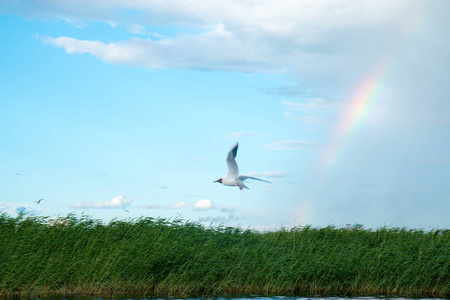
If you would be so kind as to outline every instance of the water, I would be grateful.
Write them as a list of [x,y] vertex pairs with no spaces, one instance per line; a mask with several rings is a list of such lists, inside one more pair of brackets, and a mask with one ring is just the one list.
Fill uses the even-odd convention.
[[207,298],[203,297],[191,298],[184,298],[168,297],[164,298],[156,297],[141,296],[115,297],[94,297],[70,296],[64,297],[58,296],[60,297],[48,297],[38,299],[40,300],[392,300],[441,300],[450,299],[450,298],[415,298],[393,297],[380,296],[374,297],[373,296],[369,297],[365,296],[357,297],[300,297],[276,296],[268,297],[257,296],[235,297],[223,297]]

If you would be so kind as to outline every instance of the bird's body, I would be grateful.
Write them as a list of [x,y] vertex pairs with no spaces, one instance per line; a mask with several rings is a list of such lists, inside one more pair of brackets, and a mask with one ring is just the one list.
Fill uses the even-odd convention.
[[42,198],[40,199],[36,201],[34,201],[38,204],[40,204],[40,202],[44,199]]
[[248,189],[248,188],[239,178],[235,178],[226,176],[222,178],[221,179],[223,180],[219,182],[221,183],[228,186],[239,186],[241,190],[244,188]]
[[235,158],[237,154],[238,146],[237,142],[230,150],[227,157],[226,161],[228,166],[228,174],[219,179],[215,181],[227,186],[238,186],[241,190],[244,188],[248,189],[248,188],[243,181],[247,179],[251,179],[261,181],[268,183],[272,183],[271,182],[253,177],[243,175],[239,175],[239,169],[236,162]]

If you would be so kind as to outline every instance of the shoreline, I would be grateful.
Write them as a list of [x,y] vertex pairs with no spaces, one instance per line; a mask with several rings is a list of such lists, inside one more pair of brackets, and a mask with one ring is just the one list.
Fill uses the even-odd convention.
[[[393,290],[388,291],[384,290],[372,291],[368,291],[364,288],[360,289],[342,289],[338,292],[314,286],[312,289],[303,291],[291,289],[287,290],[266,289],[242,289],[246,291],[244,292],[237,288],[223,289],[218,294],[213,288],[202,291],[186,292],[191,290],[185,287],[172,287],[169,292],[166,288],[142,287],[135,289],[127,287],[117,289],[111,287],[106,286],[102,287],[95,287],[91,289],[86,289],[86,287],[72,287],[68,288],[64,287],[54,290],[43,287],[39,288],[35,287],[23,293],[16,291],[12,292],[0,293],[0,299],[68,299],[91,298],[130,299],[157,299],[179,298],[182,299],[205,298],[222,298],[226,299],[237,298],[282,297],[291,298],[327,298],[331,297],[348,298],[402,298],[419,299],[423,298],[430,299],[449,299],[449,294],[443,294],[439,291],[417,291],[413,293]],[[312,292],[313,288],[316,292]]]

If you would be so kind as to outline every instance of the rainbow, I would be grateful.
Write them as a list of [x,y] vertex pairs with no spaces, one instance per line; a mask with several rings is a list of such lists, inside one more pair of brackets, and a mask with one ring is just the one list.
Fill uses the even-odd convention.
[[321,168],[329,168],[335,164],[338,158],[340,153],[342,153],[345,147],[345,143],[362,123],[365,118],[368,114],[375,101],[383,89],[383,82],[381,79],[386,72],[390,64],[390,60],[385,57],[380,62],[374,69],[366,79],[361,82],[356,90],[347,102],[344,107],[332,134],[331,140],[324,150],[324,153],[321,158]]
[[360,127],[383,90],[383,88],[389,77],[394,63],[394,59],[408,43],[423,23],[423,15],[415,14],[413,17],[409,18],[407,22],[401,26],[401,36],[403,41],[399,42],[400,47],[396,51],[392,51],[390,55],[386,55],[382,56],[364,79],[359,83],[346,102],[332,133],[330,140],[324,148],[320,161],[321,169],[328,169],[335,165],[343,152],[348,141],[356,130]]

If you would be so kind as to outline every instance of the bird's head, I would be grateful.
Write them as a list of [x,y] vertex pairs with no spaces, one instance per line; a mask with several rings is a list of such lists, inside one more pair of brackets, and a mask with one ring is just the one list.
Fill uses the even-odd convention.
[[219,179],[213,182],[217,182],[222,183],[222,178]]

